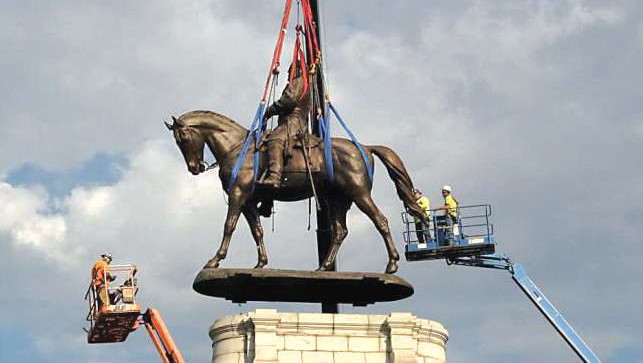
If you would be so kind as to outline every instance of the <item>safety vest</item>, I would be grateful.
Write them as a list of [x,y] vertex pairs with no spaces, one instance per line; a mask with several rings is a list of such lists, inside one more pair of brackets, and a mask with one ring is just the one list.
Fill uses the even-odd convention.
[[431,217],[430,206],[430,200],[427,196],[423,196],[416,200],[416,204],[421,208],[428,219],[432,218]]
[[97,260],[94,265],[92,269],[92,284],[96,286],[102,285],[106,283],[105,282],[104,278],[108,268],[108,264],[105,260],[101,259]]
[[448,194],[444,199],[445,204],[449,206],[449,210],[448,214],[454,218],[457,218],[457,211],[458,203],[455,199],[451,194]]

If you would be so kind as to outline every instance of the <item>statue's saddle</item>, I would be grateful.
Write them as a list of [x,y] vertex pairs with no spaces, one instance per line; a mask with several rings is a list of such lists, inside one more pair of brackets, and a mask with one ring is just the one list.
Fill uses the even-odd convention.
[[311,134],[308,134],[303,137],[295,137],[293,142],[292,147],[301,149],[305,146],[307,149],[311,150],[319,146],[323,143],[323,139],[315,135]]
[[[316,147],[323,143],[323,139],[315,135],[309,133],[305,134],[298,133],[290,138],[286,143],[291,144],[291,148],[303,148],[304,143],[309,150]],[[267,132],[262,135],[261,140],[259,146],[261,152],[266,151],[269,135],[270,137],[270,132]]]
[[[297,134],[286,141],[286,146],[284,149],[284,173],[301,172],[306,172],[305,158],[302,158],[303,163],[299,162],[300,157],[295,157],[296,152],[302,157],[305,151],[311,168],[311,172],[319,172],[323,161],[323,153],[320,152],[323,146],[323,139],[317,136],[310,134]],[[264,157],[261,159],[266,160],[268,148],[268,140],[269,132],[263,135],[259,147],[260,152]]]

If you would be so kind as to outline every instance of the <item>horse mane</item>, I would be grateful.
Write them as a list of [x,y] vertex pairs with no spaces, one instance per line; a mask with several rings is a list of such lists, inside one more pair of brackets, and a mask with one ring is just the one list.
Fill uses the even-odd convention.
[[194,110],[183,114],[178,118],[182,121],[188,122],[186,123],[193,126],[195,125],[190,122],[190,118],[201,116],[208,116],[220,120],[224,121],[241,130],[247,132],[247,129],[234,120],[226,116],[213,111],[205,110]]

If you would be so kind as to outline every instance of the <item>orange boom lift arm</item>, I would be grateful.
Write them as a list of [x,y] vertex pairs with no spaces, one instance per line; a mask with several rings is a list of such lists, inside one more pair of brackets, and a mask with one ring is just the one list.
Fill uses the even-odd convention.
[[142,315],[142,319],[148,332],[164,363],[186,363],[174,341],[158,310],[150,308]]

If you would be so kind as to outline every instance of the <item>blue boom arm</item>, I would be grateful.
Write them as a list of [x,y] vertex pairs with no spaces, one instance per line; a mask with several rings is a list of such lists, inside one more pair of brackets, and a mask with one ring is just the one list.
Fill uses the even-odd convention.
[[447,263],[452,264],[508,270],[511,274],[513,279],[516,283],[554,327],[562,337],[584,362],[598,363],[602,362],[575,331],[562,315],[528,276],[524,268],[519,263],[512,263],[510,259],[504,254],[489,255],[455,258],[447,261]]

